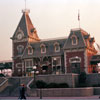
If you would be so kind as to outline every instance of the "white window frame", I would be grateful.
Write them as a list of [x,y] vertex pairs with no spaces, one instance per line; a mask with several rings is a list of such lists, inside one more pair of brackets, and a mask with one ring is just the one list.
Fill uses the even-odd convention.
[[[81,61],[81,57],[76,56],[74,57],[69,58],[69,62],[72,63],[80,63]],[[79,61],[70,61],[73,59],[79,59]]]
[[[22,63],[17,63],[16,66],[16,68],[22,68]],[[21,67],[17,66],[21,64]]]
[[[72,35],[71,37],[72,45],[77,45],[78,44],[78,40],[76,35]],[[76,42],[74,44],[73,38],[75,38]]]
[[[33,59],[29,59],[25,60],[25,68],[32,68],[33,66]],[[26,64],[28,62],[29,62],[32,61],[32,66],[29,64],[27,67]]]
[[[28,49],[28,55],[32,55],[33,54],[33,50],[31,46],[29,46]],[[29,49],[31,49],[32,52],[31,53]]]
[[[24,48],[24,46],[22,45],[18,45],[17,47],[18,55],[22,55]],[[20,52],[19,54],[19,48],[23,49],[22,50],[21,54]]]
[[[41,44],[40,46],[41,50],[41,53],[46,53],[46,48],[45,44]],[[42,48],[43,46],[44,50],[43,52]]]
[[56,66],[61,66],[61,57],[55,57],[53,57],[52,60],[52,67],[55,66],[54,63],[54,59],[56,58],[56,59],[60,58],[60,63],[58,64],[56,64]]
[[[56,52],[60,52],[60,46],[58,42],[57,42],[55,43],[54,44],[54,51]],[[58,50],[57,51],[56,46],[58,46]]]

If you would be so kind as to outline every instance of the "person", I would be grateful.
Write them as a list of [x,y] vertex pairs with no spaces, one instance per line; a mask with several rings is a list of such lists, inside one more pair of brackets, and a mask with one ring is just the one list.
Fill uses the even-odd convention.
[[23,84],[20,85],[19,94],[20,94],[19,98],[20,100],[25,99],[26,100],[25,91],[25,85]]

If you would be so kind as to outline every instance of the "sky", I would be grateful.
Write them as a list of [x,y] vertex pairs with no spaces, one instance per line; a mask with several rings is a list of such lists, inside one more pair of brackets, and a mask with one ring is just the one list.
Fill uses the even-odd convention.
[[[91,36],[95,38],[96,43],[100,44],[100,0],[26,0],[26,8],[31,10],[29,15],[33,24],[37,31],[40,38],[40,39],[44,39],[60,37],[68,37],[69,34],[71,29],[75,28],[79,28],[78,13],[78,9],[80,13],[80,27],[90,34]],[[22,9],[25,9],[25,0],[0,0],[0,61],[9,60],[13,59],[12,58],[12,40],[10,39],[13,35],[22,16]]]

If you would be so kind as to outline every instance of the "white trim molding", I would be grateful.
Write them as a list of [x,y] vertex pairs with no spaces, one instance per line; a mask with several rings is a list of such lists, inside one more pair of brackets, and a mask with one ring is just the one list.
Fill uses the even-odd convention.
[[64,51],[64,61],[65,71],[65,75],[67,72],[67,54],[66,53],[68,52]]
[[[60,44],[57,42],[55,42],[54,45],[54,51],[56,52],[60,52]],[[57,48],[58,45],[58,50]]]
[[85,72],[88,73],[88,66],[87,61],[88,63],[87,54],[87,50],[85,50],[84,53],[84,62]]
[[[41,50],[41,53],[46,53],[46,45],[45,44],[41,44],[40,46]],[[44,49],[44,50],[43,51],[43,49]]]

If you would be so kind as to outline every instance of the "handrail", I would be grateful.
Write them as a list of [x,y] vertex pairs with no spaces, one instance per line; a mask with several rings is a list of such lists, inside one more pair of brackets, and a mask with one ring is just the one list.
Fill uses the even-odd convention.
[[5,84],[8,80],[9,79],[3,78],[6,80],[0,84],[0,87]]
[[30,89],[31,89],[30,86],[30,84],[35,80],[33,79],[30,81],[29,82],[27,85],[27,88]]

